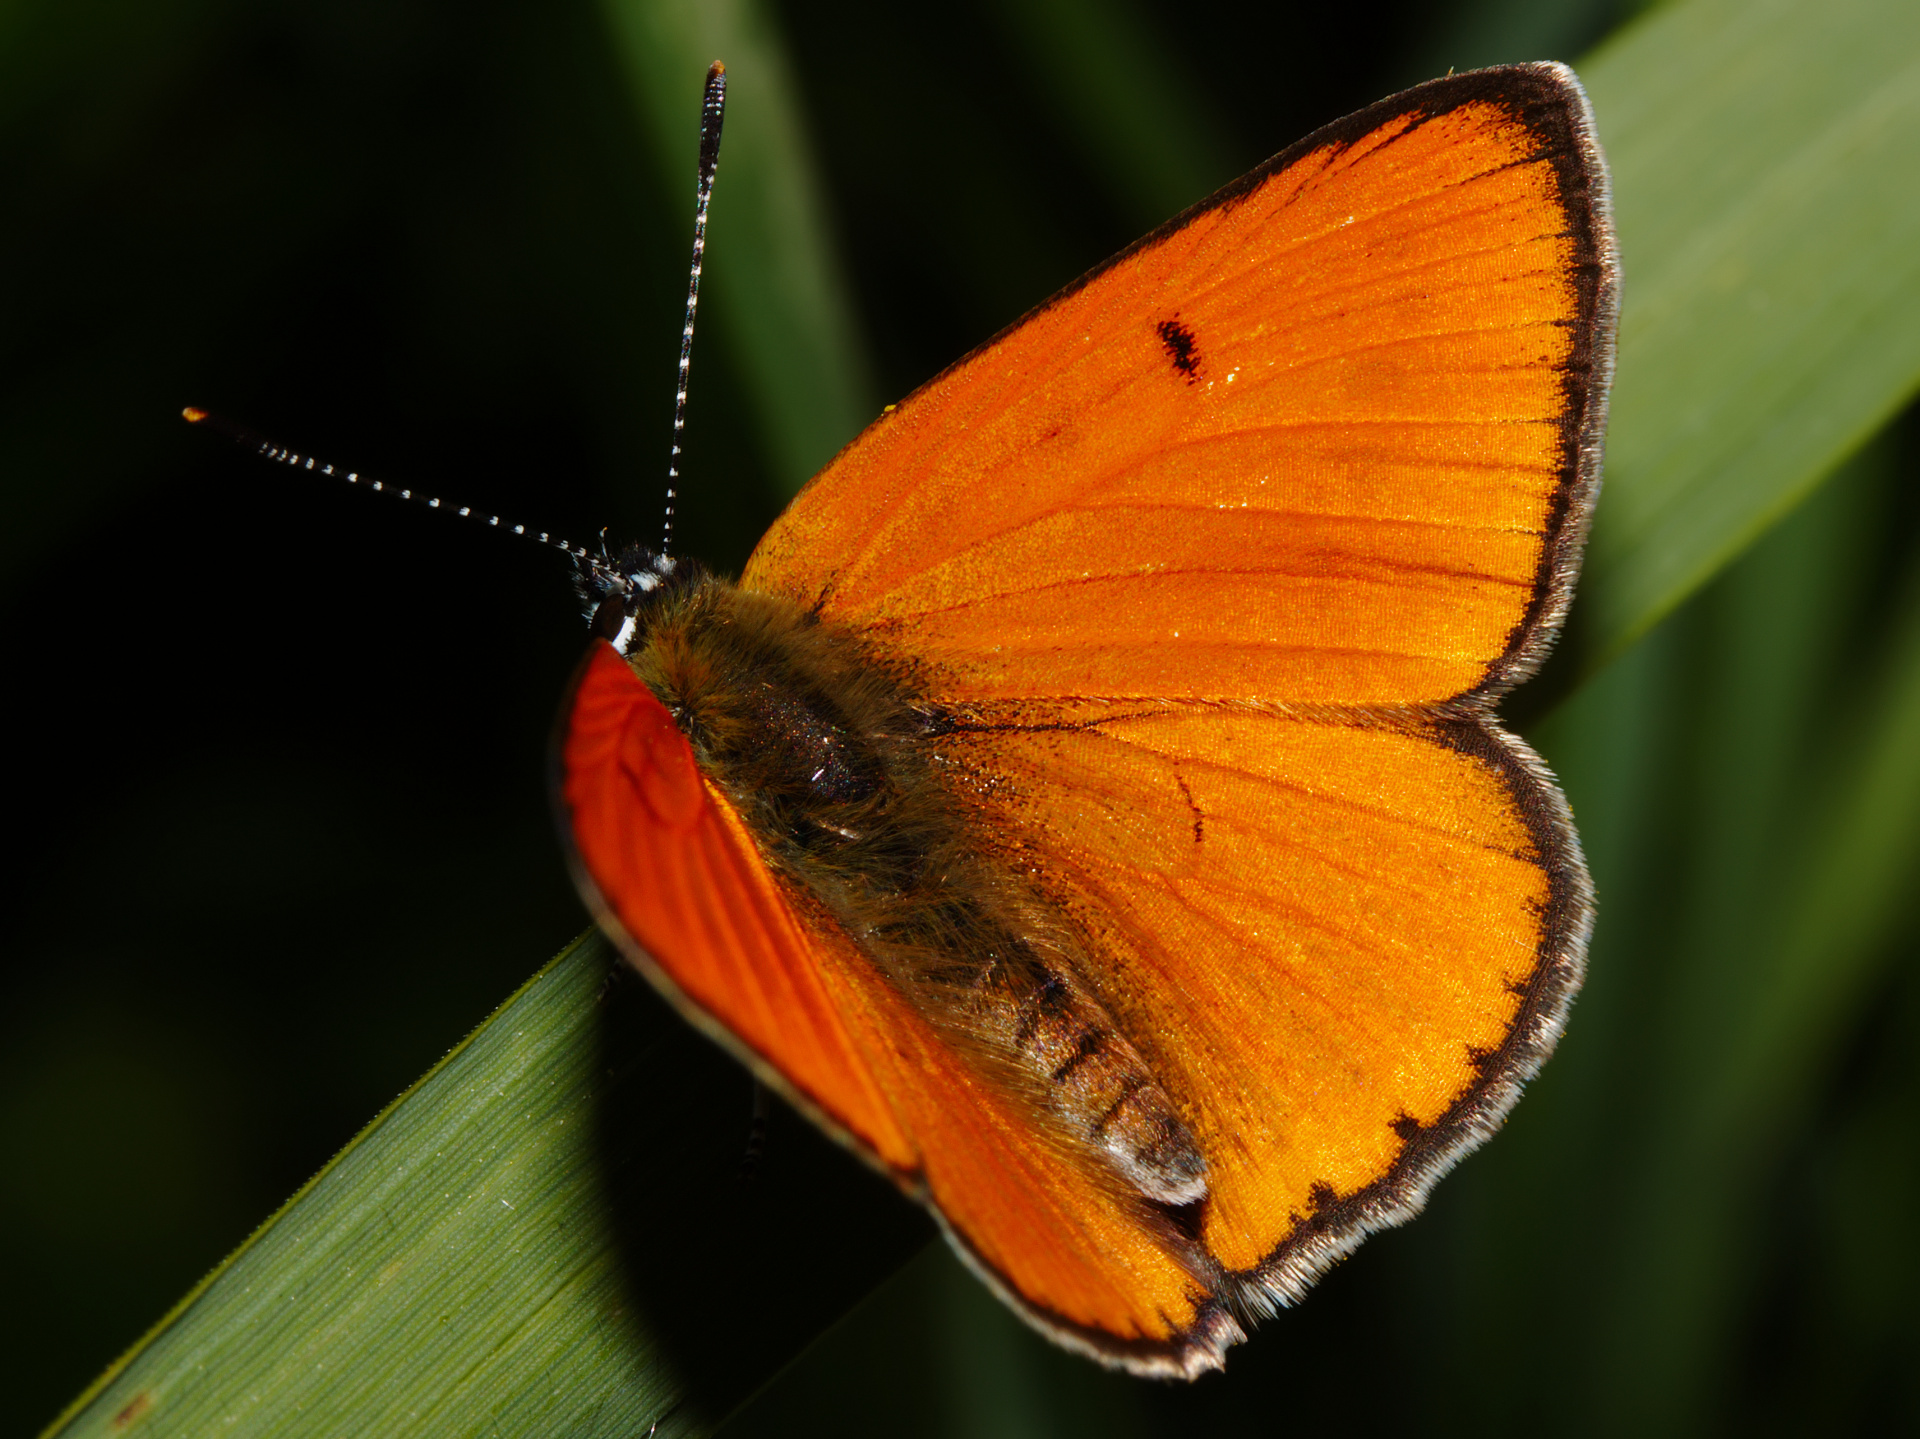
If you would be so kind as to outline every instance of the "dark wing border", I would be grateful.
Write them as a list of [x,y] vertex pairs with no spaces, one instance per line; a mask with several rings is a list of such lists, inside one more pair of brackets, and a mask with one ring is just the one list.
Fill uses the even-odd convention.
[[1618,310],[1619,272],[1605,167],[1586,96],[1568,67],[1546,63],[1475,72],[1432,82],[1340,123],[1303,144],[1321,144],[1329,133],[1380,123],[1401,110],[1437,104],[1434,114],[1468,100],[1491,99],[1519,111],[1555,168],[1575,253],[1578,301],[1574,352],[1562,370],[1561,478],[1553,499],[1531,603],[1479,684],[1449,703],[1431,708],[1437,742],[1481,760],[1502,777],[1526,826],[1549,886],[1541,946],[1512,1027],[1496,1051],[1476,1057],[1479,1074],[1437,1121],[1411,1130],[1395,1163],[1379,1181],[1321,1206],[1251,1273],[1237,1276],[1237,1300],[1255,1314],[1297,1301],[1316,1278],[1374,1232],[1400,1224],[1421,1210],[1434,1184],[1497,1129],[1554,1048],[1583,977],[1594,910],[1592,886],[1569,807],[1546,765],[1527,744],[1501,727],[1490,711],[1504,694],[1536,672],[1554,642],[1570,605],[1599,487]]
[[1516,1015],[1500,1046],[1474,1057],[1479,1074],[1438,1119],[1423,1127],[1408,1120],[1400,1154],[1382,1179],[1320,1206],[1253,1271],[1233,1275],[1235,1300],[1256,1315],[1297,1302],[1319,1276],[1373,1233],[1401,1224],[1419,1212],[1434,1184],[1499,1128],[1523,1089],[1550,1056],[1562,1032],[1570,1005],[1582,982],[1594,911],[1592,886],[1568,804],[1541,758],[1523,741],[1485,717],[1438,721],[1433,741],[1478,760],[1500,776],[1513,799],[1549,885],[1535,967],[1525,981]]

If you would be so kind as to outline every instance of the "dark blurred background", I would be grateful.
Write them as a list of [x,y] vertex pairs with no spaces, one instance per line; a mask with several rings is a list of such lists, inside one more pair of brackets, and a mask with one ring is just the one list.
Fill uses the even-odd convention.
[[[182,404],[204,405],[320,457],[580,538],[656,531],[690,223],[691,173],[648,137],[601,6],[582,0],[39,0],[10,7],[0,37],[5,319],[0,324],[0,624],[7,664],[5,803],[16,857],[0,873],[0,1425],[29,1434],[585,922],[552,837],[544,787],[546,734],[583,635],[558,557],[422,511],[268,467],[178,420]],[[1260,1433],[1307,1428],[1584,1431],[1682,1403],[1708,1427],[1859,1432],[1920,1422],[1920,1241],[1911,1199],[1920,1176],[1920,1001],[1909,925],[1743,1198],[1738,1245],[1705,1292],[1720,1319],[1677,1347],[1677,1375],[1641,1362],[1666,1315],[1597,1298],[1593,1268],[1619,1246],[1697,1196],[1661,1190],[1635,1126],[1662,1103],[1674,1027],[1712,1021],[1711,975],[1668,1005],[1667,954],[1728,944],[1741,890],[1699,901],[1727,866],[1762,884],[1743,803],[1792,828],[1798,779],[1845,742],[1844,700],[1864,685],[1911,568],[1916,447],[1905,423],[1566,711],[1530,715],[1589,829],[1605,905],[1594,973],[1564,1054],[1499,1143],[1441,1188],[1429,1216],[1369,1247],[1235,1357],[1230,1380],[1179,1393],[1106,1376],[1032,1341],[938,1251],[915,1263],[736,1421],[739,1433]],[[770,10],[826,199],[870,414],[1172,211],[1319,124],[1449,66],[1579,55],[1627,17],[1627,3],[1127,4],[1128,34],[1152,37],[1164,94],[1217,174],[1160,182],[1077,129],[1013,0],[934,6],[791,0]],[[799,475],[755,409],[739,348],[718,322],[696,347],[681,532],[686,550],[736,569]],[[1819,609],[1801,664],[1743,690],[1737,650],[1769,603],[1791,627]],[[1600,759],[1629,750],[1638,791],[1618,791]],[[1785,738],[1742,739],[1756,703]],[[724,161],[713,243],[727,244]]]

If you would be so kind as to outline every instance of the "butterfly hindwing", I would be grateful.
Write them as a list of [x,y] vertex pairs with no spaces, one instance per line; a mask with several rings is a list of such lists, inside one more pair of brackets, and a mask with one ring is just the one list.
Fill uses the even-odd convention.
[[1485,1135],[1550,1048],[1578,977],[1591,904],[1566,808],[1525,745],[1475,721],[1367,713],[1082,701],[1005,709],[942,742],[945,754],[1011,863],[1031,873],[1088,937],[1107,1004],[1168,1087],[1208,1159],[1210,1193],[1201,1235],[1222,1267],[1273,1298],[1289,1299],[1352,1238],[1406,1215],[1453,1157]]

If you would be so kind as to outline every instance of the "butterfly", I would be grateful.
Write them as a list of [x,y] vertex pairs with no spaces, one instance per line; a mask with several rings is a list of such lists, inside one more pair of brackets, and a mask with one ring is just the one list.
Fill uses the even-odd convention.
[[685,1014],[933,1213],[956,1249],[1008,1304],[1055,1341],[1141,1375],[1194,1377],[1373,1231],[1410,1217],[1440,1175],[1494,1130],[1553,1047],[1582,974],[1592,894],[1568,807],[1541,759],[1495,721],[1495,702],[1538,667],[1566,613],[1597,488],[1618,291],[1605,170],[1586,99],[1569,69],[1544,63],[1466,73],[1417,86],[1314,133],[1102,265],[889,409],[805,487],[756,548],[736,584],[634,548],[591,594],[596,635],[563,712],[554,786],[576,876],[602,927]]

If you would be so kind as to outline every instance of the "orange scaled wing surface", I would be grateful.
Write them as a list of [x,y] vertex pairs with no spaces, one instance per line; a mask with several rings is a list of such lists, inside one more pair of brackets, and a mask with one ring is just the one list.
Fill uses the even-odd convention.
[[1537,665],[1566,607],[1596,486],[1615,308],[1615,266],[1601,164],[1583,95],[1564,67],[1539,65],[1460,75],[1419,87],[1321,131],[1126,252],[927,385],[876,423],[806,488],[754,553],[742,583],[784,595],[904,656],[955,727],[941,743],[986,832],[1072,914],[1099,966],[1089,978],[1181,1108],[1210,1165],[1202,1241],[1251,1307],[1284,1300],[1368,1231],[1409,1214],[1433,1178],[1494,1126],[1551,1045],[1579,976],[1590,914],[1588,882],[1564,803],[1538,760],[1490,718],[1492,700]]
[[971,1259],[1012,1302],[1057,1337],[1147,1373],[1190,1374],[1209,1366],[1241,1332],[1217,1298],[1213,1265],[1166,1218],[1034,1133],[1025,1113],[975,1073],[850,943],[819,923],[769,871],[734,809],[696,767],[692,751],[661,703],[610,645],[596,643],[576,683],[560,757],[560,792],[579,879],[607,930],[689,1014],[907,1187],[927,1199]]
[[946,754],[1011,863],[1032,874],[1086,936],[1102,998],[1176,1101],[1209,1164],[1202,1240],[1250,1306],[1294,1298],[1320,1269],[1369,1231],[1410,1213],[1441,1170],[1496,1123],[1551,1046],[1577,979],[1589,914],[1588,886],[1563,802],[1529,750],[1490,726],[1430,717],[1085,701],[1005,708],[945,741]]
[[1582,95],[1565,69],[1540,65],[1466,75],[1423,85],[1316,134],[1145,240],[943,374],[873,425],[800,494],[755,551],[743,583],[789,595],[937,666],[954,695],[1217,697],[1365,705],[1433,703],[1506,682],[1532,656],[1566,599],[1593,483],[1613,300],[1602,176]]

